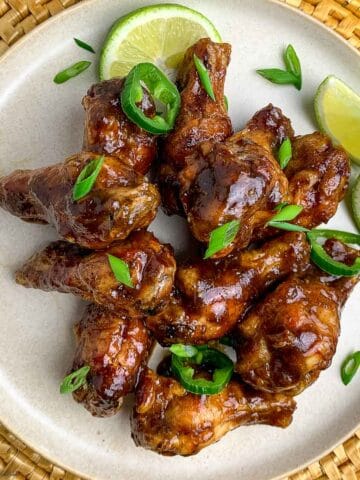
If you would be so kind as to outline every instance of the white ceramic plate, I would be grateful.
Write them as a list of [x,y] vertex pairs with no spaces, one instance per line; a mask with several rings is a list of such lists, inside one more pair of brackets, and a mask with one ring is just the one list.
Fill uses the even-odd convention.
[[[117,418],[94,419],[69,396],[59,396],[59,383],[72,361],[74,342],[71,327],[82,311],[82,302],[68,295],[28,290],[16,285],[12,274],[33,252],[55,237],[52,228],[28,225],[0,210],[0,409],[1,419],[14,433],[51,460],[82,475],[102,480],[153,480],[157,479],[188,480],[195,478],[225,480],[267,480],[298,468],[331,448],[360,423],[360,382],[358,378],[346,389],[340,381],[339,366],[349,351],[360,348],[359,289],[354,292],[344,311],[339,346],[331,368],[322,374],[319,381],[298,398],[298,408],[290,428],[283,430],[264,426],[244,427],[229,434],[221,441],[191,458],[166,458],[133,446],[128,422],[131,398]],[[80,102],[87,89],[97,79],[94,67],[61,87],[51,82],[54,74],[75,61],[94,57],[76,47],[72,39],[75,35],[99,49],[107,30],[114,20],[126,12],[151,2],[138,0],[89,0],[49,21],[19,42],[0,62],[0,176],[17,168],[32,168],[61,161],[82,147],[83,113]],[[256,110],[271,102],[280,107],[290,116],[298,134],[314,131],[312,104],[315,87],[330,73],[338,75],[359,91],[360,58],[355,50],[319,24],[293,10],[266,0],[209,0],[205,1],[183,0],[184,4],[200,10],[215,22],[224,39],[233,45],[233,53],[226,89],[230,104],[230,113],[236,128],[240,128]],[[295,46],[303,65],[304,87],[301,93],[291,87],[276,87],[254,74],[255,68],[280,65],[282,48],[289,42]],[[177,219],[160,215],[152,227],[161,239],[183,249],[184,227]],[[330,225],[345,230],[354,230],[354,226],[343,204]]]

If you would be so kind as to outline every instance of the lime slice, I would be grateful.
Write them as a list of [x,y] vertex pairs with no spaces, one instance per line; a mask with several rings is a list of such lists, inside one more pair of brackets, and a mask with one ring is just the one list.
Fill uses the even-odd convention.
[[112,27],[106,39],[102,49],[99,68],[100,79],[105,80],[117,76],[126,76],[132,67],[142,62],[152,62],[164,71],[174,81],[176,74],[176,69],[181,61],[187,48],[201,38],[209,37],[214,41],[221,41],[221,37],[212,23],[204,16],[195,10],[176,4],[160,4],[138,9],[120,18]]
[[352,189],[351,199],[353,215],[354,220],[359,230],[360,230],[360,175],[359,175],[356,180]]
[[355,93],[352,89],[339,79],[334,76],[328,76],[320,85],[316,93],[314,106],[316,116],[320,129],[329,136],[335,144],[341,144],[356,163],[360,164],[360,96]]

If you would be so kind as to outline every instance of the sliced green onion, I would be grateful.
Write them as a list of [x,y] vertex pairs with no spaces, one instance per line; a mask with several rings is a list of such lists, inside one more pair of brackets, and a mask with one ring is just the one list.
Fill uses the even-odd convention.
[[302,74],[300,61],[294,48],[291,44],[289,44],[285,51],[284,56],[284,60],[286,67],[287,71],[293,73],[297,79],[297,84],[295,85],[298,90],[301,90],[302,84]]
[[287,222],[295,219],[299,215],[303,209],[303,206],[294,205],[290,205],[286,202],[278,204],[275,208],[275,210],[278,210],[278,213],[273,216],[270,221],[265,224],[266,227],[271,227],[279,229],[289,231],[306,232],[310,231],[307,228],[289,223]]
[[272,217],[270,222],[276,222],[289,221],[293,220],[302,212],[303,208],[302,206],[296,205],[289,205],[287,204],[281,208],[279,212]]
[[287,231],[298,232],[309,232],[309,229],[308,229],[304,227],[286,222],[281,222],[271,221],[266,225],[278,229]]
[[90,366],[84,366],[79,369],[73,372],[64,378],[60,386],[60,393],[65,394],[70,393],[75,391],[87,383],[86,378],[90,370]]
[[182,358],[189,358],[193,357],[198,353],[198,349],[192,345],[174,344],[169,349],[172,353]]
[[299,83],[296,77],[293,73],[289,72],[276,68],[272,68],[270,69],[260,69],[256,70],[257,73],[274,84],[278,84],[283,85],[288,84],[296,86]]
[[73,190],[73,200],[76,201],[86,196],[92,189],[94,185],[102,167],[104,162],[104,156],[100,156],[90,161],[82,170],[76,180]]
[[289,138],[286,138],[282,143],[279,149],[278,154],[278,161],[281,168],[281,169],[285,169],[292,157],[292,147],[291,142]]
[[344,385],[348,385],[351,381],[357,372],[360,366],[360,351],[357,351],[357,352],[350,354],[344,361],[341,366],[341,378]]
[[[230,358],[218,350],[208,348],[201,351],[201,358],[184,359],[176,355],[172,355],[171,364],[172,371],[178,379],[181,385],[189,392],[199,395],[212,395],[221,392],[229,382],[233,373],[233,363]],[[210,367],[214,368],[212,380],[207,380],[203,378],[194,378],[195,370],[189,364],[189,362],[206,368]]]
[[210,239],[209,244],[204,256],[204,260],[210,257],[216,253],[222,250],[231,244],[235,238],[239,230],[240,224],[239,220],[233,220],[213,230],[210,235]]
[[301,90],[302,84],[302,78],[301,67],[299,59],[292,45],[288,45],[284,53],[284,62],[287,70],[277,69],[279,68],[262,69],[256,70],[257,73],[265,78],[271,82],[277,84],[290,84],[294,86],[299,90]]
[[282,202],[280,203],[274,207],[275,212],[276,211],[280,211],[290,203],[287,202]]
[[92,46],[91,46],[85,42],[77,38],[74,38],[75,43],[81,48],[82,48],[92,53],[96,53]]
[[113,273],[117,281],[129,287],[134,288],[134,286],[130,274],[129,266],[126,262],[119,258],[108,253],[108,260]]
[[226,110],[227,112],[229,109],[229,104],[227,96],[224,96],[224,102]]
[[350,266],[338,261],[334,260],[317,241],[319,238],[336,239],[342,241],[343,243],[360,245],[360,235],[348,232],[333,230],[317,229],[313,229],[306,234],[311,245],[311,259],[319,268],[332,275],[341,276],[354,276],[360,274],[360,257],[356,258],[355,262]]
[[214,101],[216,100],[211,81],[209,74],[209,73],[201,59],[195,54],[194,53],[193,60],[194,58],[194,63],[198,74],[202,85],[204,89],[210,98]]
[[60,72],[54,77],[53,81],[57,84],[61,84],[78,75],[87,69],[88,69],[91,64],[91,62],[87,61],[80,61]]

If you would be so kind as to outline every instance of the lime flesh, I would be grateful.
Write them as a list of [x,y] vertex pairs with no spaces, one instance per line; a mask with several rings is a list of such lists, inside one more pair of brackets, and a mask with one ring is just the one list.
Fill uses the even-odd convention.
[[201,38],[208,37],[215,41],[221,41],[221,37],[212,23],[199,12],[177,4],[159,4],[135,10],[117,20],[111,29],[104,43],[100,57],[99,74],[101,81],[114,77],[124,77],[137,63],[148,62],[154,63],[174,80],[177,68],[187,48]]
[[325,133],[330,136],[334,144],[343,146],[354,162],[360,164],[360,96],[356,94],[353,90],[342,81],[334,76],[328,76],[321,84],[316,92],[315,101],[315,113],[320,129]]

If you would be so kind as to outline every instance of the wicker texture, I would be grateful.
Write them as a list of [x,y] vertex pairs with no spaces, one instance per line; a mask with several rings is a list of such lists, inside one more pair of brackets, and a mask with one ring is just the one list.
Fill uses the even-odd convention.
[[[80,478],[53,464],[27,446],[8,431],[0,423],[0,478],[11,480],[81,480]],[[51,16],[55,15],[64,9],[81,0],[0,0],[0,55],[21,37]],[[322,22],[348,40],[352,45],[360,50],[360,0],[279,0],[294,7],[298,8]],[[283,480],[360,480],[360,429],[356,434],[319,461],[312,464],[302,471]]]

